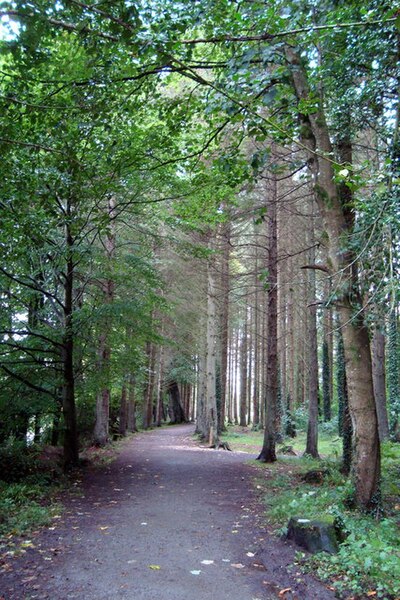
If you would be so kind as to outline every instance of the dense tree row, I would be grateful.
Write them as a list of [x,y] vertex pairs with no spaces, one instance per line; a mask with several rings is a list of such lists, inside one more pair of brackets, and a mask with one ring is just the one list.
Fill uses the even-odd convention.
[[357,505],[372,509],[379,495],[380,439],[399,436],[398,264],[399,116],[399,7],[384,1],[354,2],[193,2],[188,6],[168,0],[162,3],[5,2],[2,11],[4,37],[1,67],[2,150],[0,303],[1,351],[0,439],[4,445],[9,439],[63,441],[66,466],[77,464],[80,436],[105,445],[112,435],[162,423],[196,419],[198,432],[215,447],[227,422],[264,427],[265,437],[260,460],[275,461],[275,444],[281,435],[295,435],[296,416],[307,407],[307,453],[318,456],[318,419],[329,421],[338,414],[347,470],[351,459]]

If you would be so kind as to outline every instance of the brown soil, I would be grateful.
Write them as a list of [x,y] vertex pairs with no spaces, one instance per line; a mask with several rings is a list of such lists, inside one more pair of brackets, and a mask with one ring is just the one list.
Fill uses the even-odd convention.
[[65,499],[65,510],[52,526],[31,536],[33,547],[28,547],[25,554],[7,563],[0,575],[0,600],[65,600],[69,599],[96,600],[128,599],[137,600],[264,600],[275,598],[305,600],[329,600],[335,598],[334,593],[309,576],[299,574],[293,564],[295,548],[269,534],[263,522],[264,509],[253,492],[254,468],[246,463],[251,456],[236,452],[216,451],[201,447],[192,437],[193,426],[178,426],[135,435],[124,447],[119,457],[111,464],[100,469],[90,469],[86,472],[78,494]]

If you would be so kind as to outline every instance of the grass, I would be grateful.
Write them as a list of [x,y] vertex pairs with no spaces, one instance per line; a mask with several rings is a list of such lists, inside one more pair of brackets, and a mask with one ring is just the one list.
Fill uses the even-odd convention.
[[[303,456],[306,435],[301,431],[295,439],[285,440],[284,444],[292,446],[298,456],[280,457],[273,465],[257,464],[256,486],[266,507],[266,519],[278,534],[283,534],[290,517],[294,516],[312,519],[327,515],[335,517],[340,523],[347,536],[336,555],[321,553],[312,556],[298,552],[298,565],[305,571],[310,570],[321,579],[329,582],[343,599],[351,594],[358,598],[378,598],[384,600],[398,600],[400,596],[400,487],[400,445],[388,443],[382,446],[382,490],[384,517],[379,520],[349,508],[353,492],[351,482],[340,473],[339,466],[341,441],[334,432],[322,430],[320,434],[319,451],[324,460],[316,460]],[[236,427],[228,431],[223,439],[229,442],[233,450],[239,450],[258,453],[262,445],[262,432],[255,432]],[[327,472],[321,484],[305,484],[301,474],[317,468]]]
[[[263,431],[254,431],[249,428],[245,428],[237,426],[230,426],[227,431],[223,433],[222,440],[228,442],[232,450],[246,452],[256,454],[260,452],[263,442]],[[341,450],[341,439],[337,436],[331,434],[330,432],[323,431],[319,433],[319,452],[322,457],[333,458],[340,456]],[[278,454],[280,446],[292,446],[296,454],[300,455],[304,452],[306,445],[306,432],[299,432],[295,438],[289,438],[285,439],[284,443],[277,446]]]

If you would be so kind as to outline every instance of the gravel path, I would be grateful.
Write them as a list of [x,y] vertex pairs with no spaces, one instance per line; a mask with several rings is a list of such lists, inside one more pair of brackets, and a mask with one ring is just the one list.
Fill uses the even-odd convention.
[[161,429],[135,435],[126,445],[117,460],[104,469],[89,470],[82,484],[83,495],[68,499],[66,510],[53,526],[32,537],[33,546],[23,557],[15,559],[11,570],[0,575],[0,600],[65,600],[69,599],[92,600],[264,600],[275,598],[304,600],[311,599],[328,600],[334,598],[333,593],[309,577],[304,577],[287,567],[293,561],[294,549],[268,534],[262,527],[262,510],[252,492],[255,469],[246,463],[250,457],[246,454],[205,449],[192,439],[193,427],[187,425]]

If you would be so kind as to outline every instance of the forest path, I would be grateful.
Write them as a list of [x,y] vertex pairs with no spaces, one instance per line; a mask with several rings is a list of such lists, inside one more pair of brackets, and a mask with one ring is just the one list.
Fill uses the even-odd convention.
[[[251,478],[256,474],[253,468],[245,463],[251,457],[246,454],[212,450],[201,447],[192,437],[194,427],[186,425],[166,428],[138,434],[127,442],[118,458],[105,468],[87,471],[81,487],[82,493],[69,499],[61,519],[55,519],[55,525],[31,538],[34,546],[22,557],[14,560],[12,571],[0,576],[0,598],[7,600],[65,600],[69,599],[92,600],[128,599],[133,600],[262,600],[271,598],[324,599],[334,598],[334,594],[312,579],[288,571],[287,566],[293,559],[294,549],[268,535],[257,515],[263,511],[253,494]],[[278,595],[283,588],[292,588],[287,593]]]

